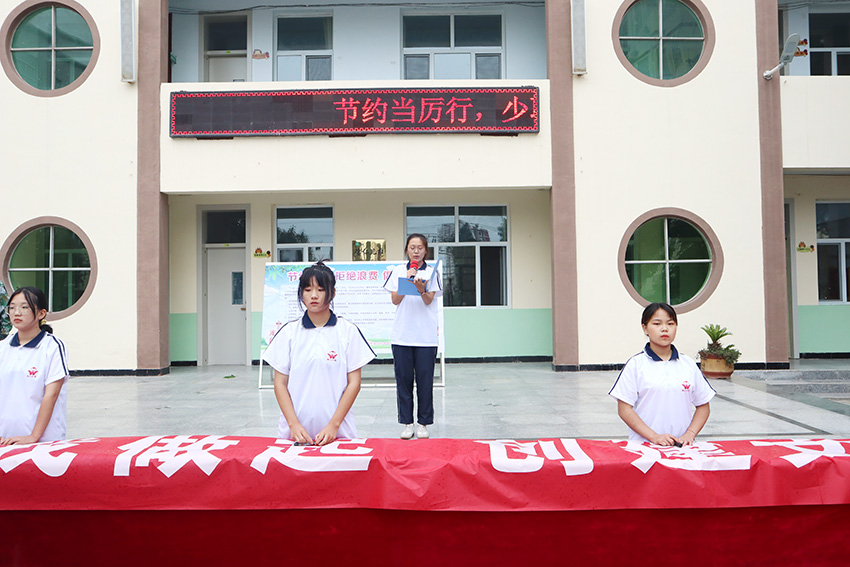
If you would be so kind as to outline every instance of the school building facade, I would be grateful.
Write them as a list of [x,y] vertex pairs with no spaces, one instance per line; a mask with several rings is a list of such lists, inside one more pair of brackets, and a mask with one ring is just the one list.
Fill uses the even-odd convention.
[[[52,325],[66,343],[74,370],[157,374],[174,364],[246,364],[258,359],[266,261],[353,261],[355,241],[385,242],[387,260],[400,261],[408,232],[426,233],[444,266],[446,357],[451,360],[550,360],[558,370],[614,368],[641,347],[640,311],[648,301],[670,301],[681,312],[678,347],[692,356],[706,341],[699,327],[712,322],[728,327],[749,368],[787,368],[789,358],[850,354],[850,133],[850,2],[685,0],[441,1],[280,0],[260,6],[236,0],[60,0],[15,0],[0,7],[0,124],[0,178],[7,206],[0,210],[0,277],[8,289],[35,284],[50,291]],[[768,81],[762,74],[777,65],[784,38],[796,32],[801,38],[794,61]]]

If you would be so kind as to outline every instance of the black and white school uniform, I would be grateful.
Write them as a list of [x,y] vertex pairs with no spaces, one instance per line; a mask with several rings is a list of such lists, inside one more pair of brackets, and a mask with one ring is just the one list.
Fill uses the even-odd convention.
[[62,380],[63,386],[56,401],[50,420],[39,442],[64,440],[66,433],[67,392],[64,383],[69,377],[67,357],[64,343],[47,331],[42,331],[26,344],[21,344],[16,332],[0,342],[0,438],[32,435],[47,385]]
[[[645,424],[658,434],[671,434],[679,438],[685,433],[692,420],[694,407],[707,404],[716,393],[692,358],[682,354],[673,345],[670,359],[665,361],[656,354],[647,343],[643,350],[629,359],[622,370],[609,393],[613,397],[630,405]],[[628,439],[643,442],[649,441],[630,429]]]

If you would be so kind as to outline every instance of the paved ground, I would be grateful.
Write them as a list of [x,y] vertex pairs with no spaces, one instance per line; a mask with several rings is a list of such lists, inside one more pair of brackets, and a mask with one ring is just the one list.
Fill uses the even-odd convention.
[[[160,377],[74,377],[69,384],[68,438],[185,434],[208,434],[275,437],[279,411],[272,389],[258,389],[258,367],[236,366],[174,367],[169,375]],[[549,363],[505,363],[497,364],[447,364],[444,388],[435,388],[436,423],[431,429],[433,437],[530,439],[560,437],[615,439],[627,437],[627,428],[616,415],[616,401],[607,394],[618,372],[555,373]],[[846,403],[850,382],[850,363],[793,364],[791,371],[757,372],[736,371],[731,380],[711,381],[717,392],[702,439],[817,437],[850,438],[850,406]],[[367,366],[363,389],[353,407],[360,437],[396,437],[401,431],[397,418],[394,387],[388,387],[392,369],[389,365]],[[266,366],[266,383],[271,383]]]

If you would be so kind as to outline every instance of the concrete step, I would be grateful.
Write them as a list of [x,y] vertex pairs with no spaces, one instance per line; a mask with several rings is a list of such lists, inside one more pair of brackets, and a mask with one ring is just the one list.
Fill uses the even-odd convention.
[[850,383],[850,368],[846,369],[822,369],[800,370],[796,369],[790,370],[736,370],[733,376],[738,376],[758,381],[773,383],[829,381],[838,382],[845,382]]

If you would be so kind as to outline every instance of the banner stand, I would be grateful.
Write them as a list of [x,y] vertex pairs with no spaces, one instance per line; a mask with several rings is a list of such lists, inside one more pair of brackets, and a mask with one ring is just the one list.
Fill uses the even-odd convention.
[[[381,261],[377,262],[329,262],[325,264],[335,272],[337,293],[332,307],[335,313],[348,319],[358,326],[376,353],[380,355],[391,355],[391,334],[396,308],[389,299],[383,284],[398,262]],[[294,263],[267,262],[265,266],[262,325],[258,377],[258,389],[273,389],[273,382],[264,384],[262,354],[271,340],[284,322],[298,319],[303,315],[297,300],[298,281],[302,271],[312,264],[300,262]],[[440,365],[439,382],[435,381],[434,387],[445,387],[446,383],[443,298],[438,297],[438,342],[437,353]],[[361,388],[380,388],[395,387],[395,383],[371,383],[367,378],[361,382]],[[442,279],[441,261],[435,265]]]

